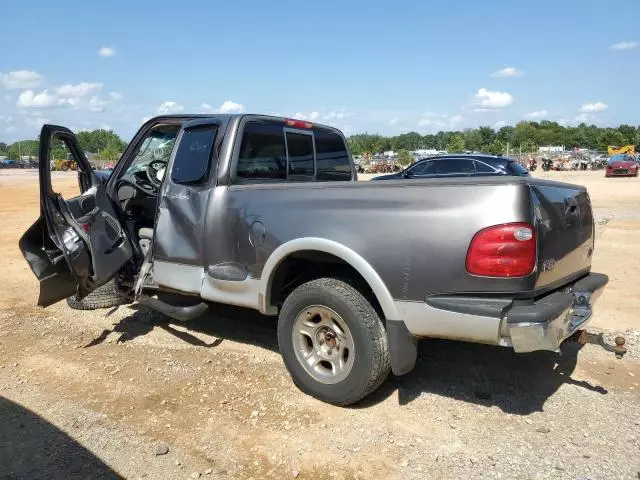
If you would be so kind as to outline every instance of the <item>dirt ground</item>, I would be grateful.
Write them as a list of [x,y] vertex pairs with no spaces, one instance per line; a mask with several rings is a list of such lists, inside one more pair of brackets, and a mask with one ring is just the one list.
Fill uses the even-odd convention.
[[[501,348],[442,341],[422,341],[417,369],[405,377],[391,378],[371,397],[351,408],[336,408],[299,393],[289,378],[278,354],[274,320],[246,310],[217,306],[187,327],[173,324],[166,318],[137,306],[91,312],[73,311],[63,302],[44,310],[35,307],[38,285],[16,246],[20,235],[37,217],[39,208],[36,173],[4,169],[0,173],[0,427],[0,478],[305,478],[309,479],[430,478],[517,478],[521,479],[634,478],[640,476],[640,330],[636,287],[640,282],[640,178],[605,179],[603,172],[546,172],[539,175],[588,186],[598,226],[593,269],[610,275],[610,283],[597,306],[591,329],[609,334],[625,332],[631,352],[621,361],[597,346],[571,347],[561,356],[544,352],[520,356]],[[64,194],[77,190],[75,175],[58,173],[53,181]]]

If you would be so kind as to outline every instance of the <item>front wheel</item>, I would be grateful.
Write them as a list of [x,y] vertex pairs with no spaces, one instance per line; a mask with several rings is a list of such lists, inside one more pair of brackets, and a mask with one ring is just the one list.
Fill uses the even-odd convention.
[[304,392],[326,402],[339,405],[348,405],[356,402],[375,390],[384,382],[391,370],[386,332],[379,316],[369,301],[356,289],[347,283],[333,278],[320,278],[297,287],[286,299],[280,313],[278,323],[278,343],[284,362],[296,385]]

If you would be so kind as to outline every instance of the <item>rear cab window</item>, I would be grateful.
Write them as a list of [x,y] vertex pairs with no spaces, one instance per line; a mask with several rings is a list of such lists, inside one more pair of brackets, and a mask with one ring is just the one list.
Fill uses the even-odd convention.
[[300,182],[305,181],[351,181],[353,176],[350,158],[344,138],[332,129],[304,122],[302,128],[297,128],[280,120],[267,120],[258,119],[247,121],[242,130],[240,145],[235,168],[235,179],[241,183],[253,182],[284,181]]

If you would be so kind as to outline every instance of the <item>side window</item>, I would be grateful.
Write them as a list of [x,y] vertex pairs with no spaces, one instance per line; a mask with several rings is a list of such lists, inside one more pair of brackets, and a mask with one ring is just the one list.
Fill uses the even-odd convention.
[[285,132],[288,158],[288,163],[289,167],[288,176],[301,176],[314,177],[313,135],[287,131]]
[[287,174],[286,167],[287,163],[286,159],[285,142],[283,130],[283,126],[271,123],[253,122],[247,122],[244,128],[238,160],[236,174],[239,179],[286,179]]
[[435,161],[425,161],[418,164],[411,168],[408,173],[411,175],[434,175],[438,173],[437,162]]
[[195,128],[184,131],[177,149],[172,169],[171,178],[173,182],[181,184],[194,183],[198,183],[205,180],[209,171],[212,153],[217,127],[208,126],[203,128]]
[[481,173],[496,173],[495,170],[488,165],[482,162],[477,161],[476,160],[475,165],[476,172]]
[[475,173],[474,161],[465,159],[444,159],[438,162],[438,174],[471,174]]
[[317,129],[314,133],[316,150],[316,173],[318,181],[349,181],[352,177],[352,173],[348,153],[344,141],[339,135],[332,132]]

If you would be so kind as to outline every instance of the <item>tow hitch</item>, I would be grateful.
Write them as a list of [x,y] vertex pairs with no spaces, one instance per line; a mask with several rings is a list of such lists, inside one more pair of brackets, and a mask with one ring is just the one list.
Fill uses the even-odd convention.
[[585,330],[581,330],[570,337],[573,340],[583,345],[588,344],[598,345],[610,352],[614,353],[616,358],[622,359],[627,350],[624,346],[626,342],[625,338],[622,336],[615,336],[615,345],[610,345],[606,343],[602,333],[590,333]]

